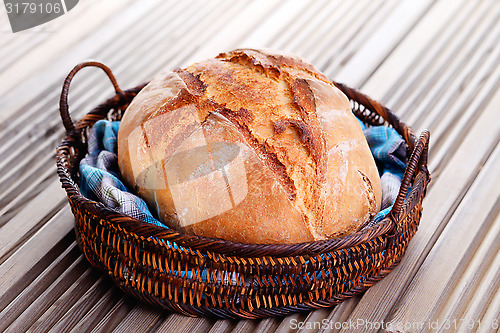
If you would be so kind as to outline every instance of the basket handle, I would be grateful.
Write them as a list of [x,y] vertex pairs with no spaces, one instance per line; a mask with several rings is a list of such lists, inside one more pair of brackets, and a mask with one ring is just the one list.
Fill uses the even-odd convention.
[[113,85],[114,88],[117,95],[122,96],[123,93],[110,69],[102,63],[95,61],[89,61],[78,64],[74,67],[65,79],[61,93],[59,106],[60,114],[63,124],[68,134],[75,131],[75,126],[69,114],[68,97],[69,88],[72,80],[75,75],[79,71],[83,68],[88,67],[94,67],[101,68],[107,75]]
[[430,179],[430,173],[428,170],[428,152],[430,133],[428,130],[424,130],[421,134],[409,159],[407,167],[402,180],[398,195],[391,211],[391,214],[395,217],[399,216],[403,206],[404,201],[406,197],[408,189],[413,178],[418,170],[423,171],[427,177],[428,182]]

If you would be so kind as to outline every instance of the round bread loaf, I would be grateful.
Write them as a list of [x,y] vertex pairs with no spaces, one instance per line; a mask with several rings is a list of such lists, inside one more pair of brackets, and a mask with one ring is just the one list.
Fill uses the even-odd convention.
[[241,49],[219,55],[215,58],[157,76],[135,97],[123,116],[118,135],[119,166],[124,180],[144,200],[163,223],[182,232],[246,243],[297,243],[324,239],[348,234],[357,231],[379,211],[381,194],[378,171],[359,123],[353,114],[347,97],[313,66],[296,57],[263,50]]

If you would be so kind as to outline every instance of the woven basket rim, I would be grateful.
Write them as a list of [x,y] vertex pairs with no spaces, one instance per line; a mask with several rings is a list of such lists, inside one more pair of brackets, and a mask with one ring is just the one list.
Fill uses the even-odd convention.
[[[390,218],[386,217],[372,226],[366,227],[356,232],[346,235],[329,239],[291,244],[258,244],[237,242],[218,238],[187,234],[168,227],[166,228],[149,223],[112,209],[99,202],[91,200],[82,195],[76,187],[73,188],[79,193],[71,195],[72,200],[77,201],[88,208],[92,207],[100,213],[97,214],[106,216],[108,221],[118,230],[122,229],[134,237],[146,242],[152,242],[156,246],[167,247],[162,241],[167,241],[175,243],[183,247],[195,247],[199,250],[216,252],[220,254],[226,254],[234,256],[250,256],[263,255],[284,256],[313,255],[324,252],[345,249],[367,242],[387,233],[391,230],[394,222]],[[137,229],[143,229],[139,233]],[[192,245],[196,241],[196,246]]]

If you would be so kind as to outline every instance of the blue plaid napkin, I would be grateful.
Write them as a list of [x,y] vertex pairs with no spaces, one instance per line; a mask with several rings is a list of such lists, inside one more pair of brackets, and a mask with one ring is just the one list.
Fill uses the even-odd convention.
[[113,122],[105,120],[100,120],[94,124],[90,131],[88,141],[88,156],[81,160],[79,167],[81,194],[90,199],[101,202],[107,207],[129,215],[135,218],[166,228],[166,226],[153,217],[144,201],[140,198],[129,191],[120,179],[117,151],[117,135],[120,122],[117,121]]
[[380,221],[387,216],[396,200],[404,173],[406,168],[407,158],[407,146],[404,140],[395,129],[384,126],[376,126],[368,127],[359,121],[363,130],[378,169],[381,180],[381,189],[382,193],[381,206],[381,210],[368,225],[368,227]]
[[[81,194],[90,199],[101,202],[110,208],[155,225],[168,228],[153,216],[143,200],[130,192],[120,179],[117,152],[117,135],[120,121],[99,120],[89,131],[88,146],[88,154],[79,164]],[[406,143],[394,129],[382,126],[367,127],[360,122],[381,176],[382,198],[381,210],[369,224],[373,225],[383,219],[390,211],[398,193],[406,166]]]

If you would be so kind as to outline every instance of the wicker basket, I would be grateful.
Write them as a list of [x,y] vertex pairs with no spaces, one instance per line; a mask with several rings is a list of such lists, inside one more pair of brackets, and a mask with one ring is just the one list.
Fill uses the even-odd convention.
[[[152,225],[112,210],[81,195],[78,186],[78,163],[87,152],[86,139],[88,129],[99,119],[119,119],[130,102],[144,85],[123,92],[118,86],[110,70],[99,62],[87,62],[77,66],[71,71],[63,85],[59,109],[67,134],[57,150],[57,167],[62,186],[66,191],[75,219],[75,229],[77,242],[88,261],[111,277],[117,285],[127,293],[151,304],[190,316],[212,316],[228,318],[256,318],[287,315],[295,312],[331,306],[362,292],[387,275],[400,261],[410,240],[416,232],[421,217],[422,203],[430,177],[427,167],[429,132],[424,131],[417,140],[410,129],[385,107],[356,91],[341,84],[335,84],[350,98],[355,115],[368,125],[386,124],[393,127],[403,136],[411,153],[398,196],[390,214],[377,224],[350,235],[328,240],[288,245],[260,245],[239,243],[190,235]],[[81,69],[92,65],[104,70],[114,85],[116,94],[90,112],[74,125],[69,115],[67,96],[72,77]]]

